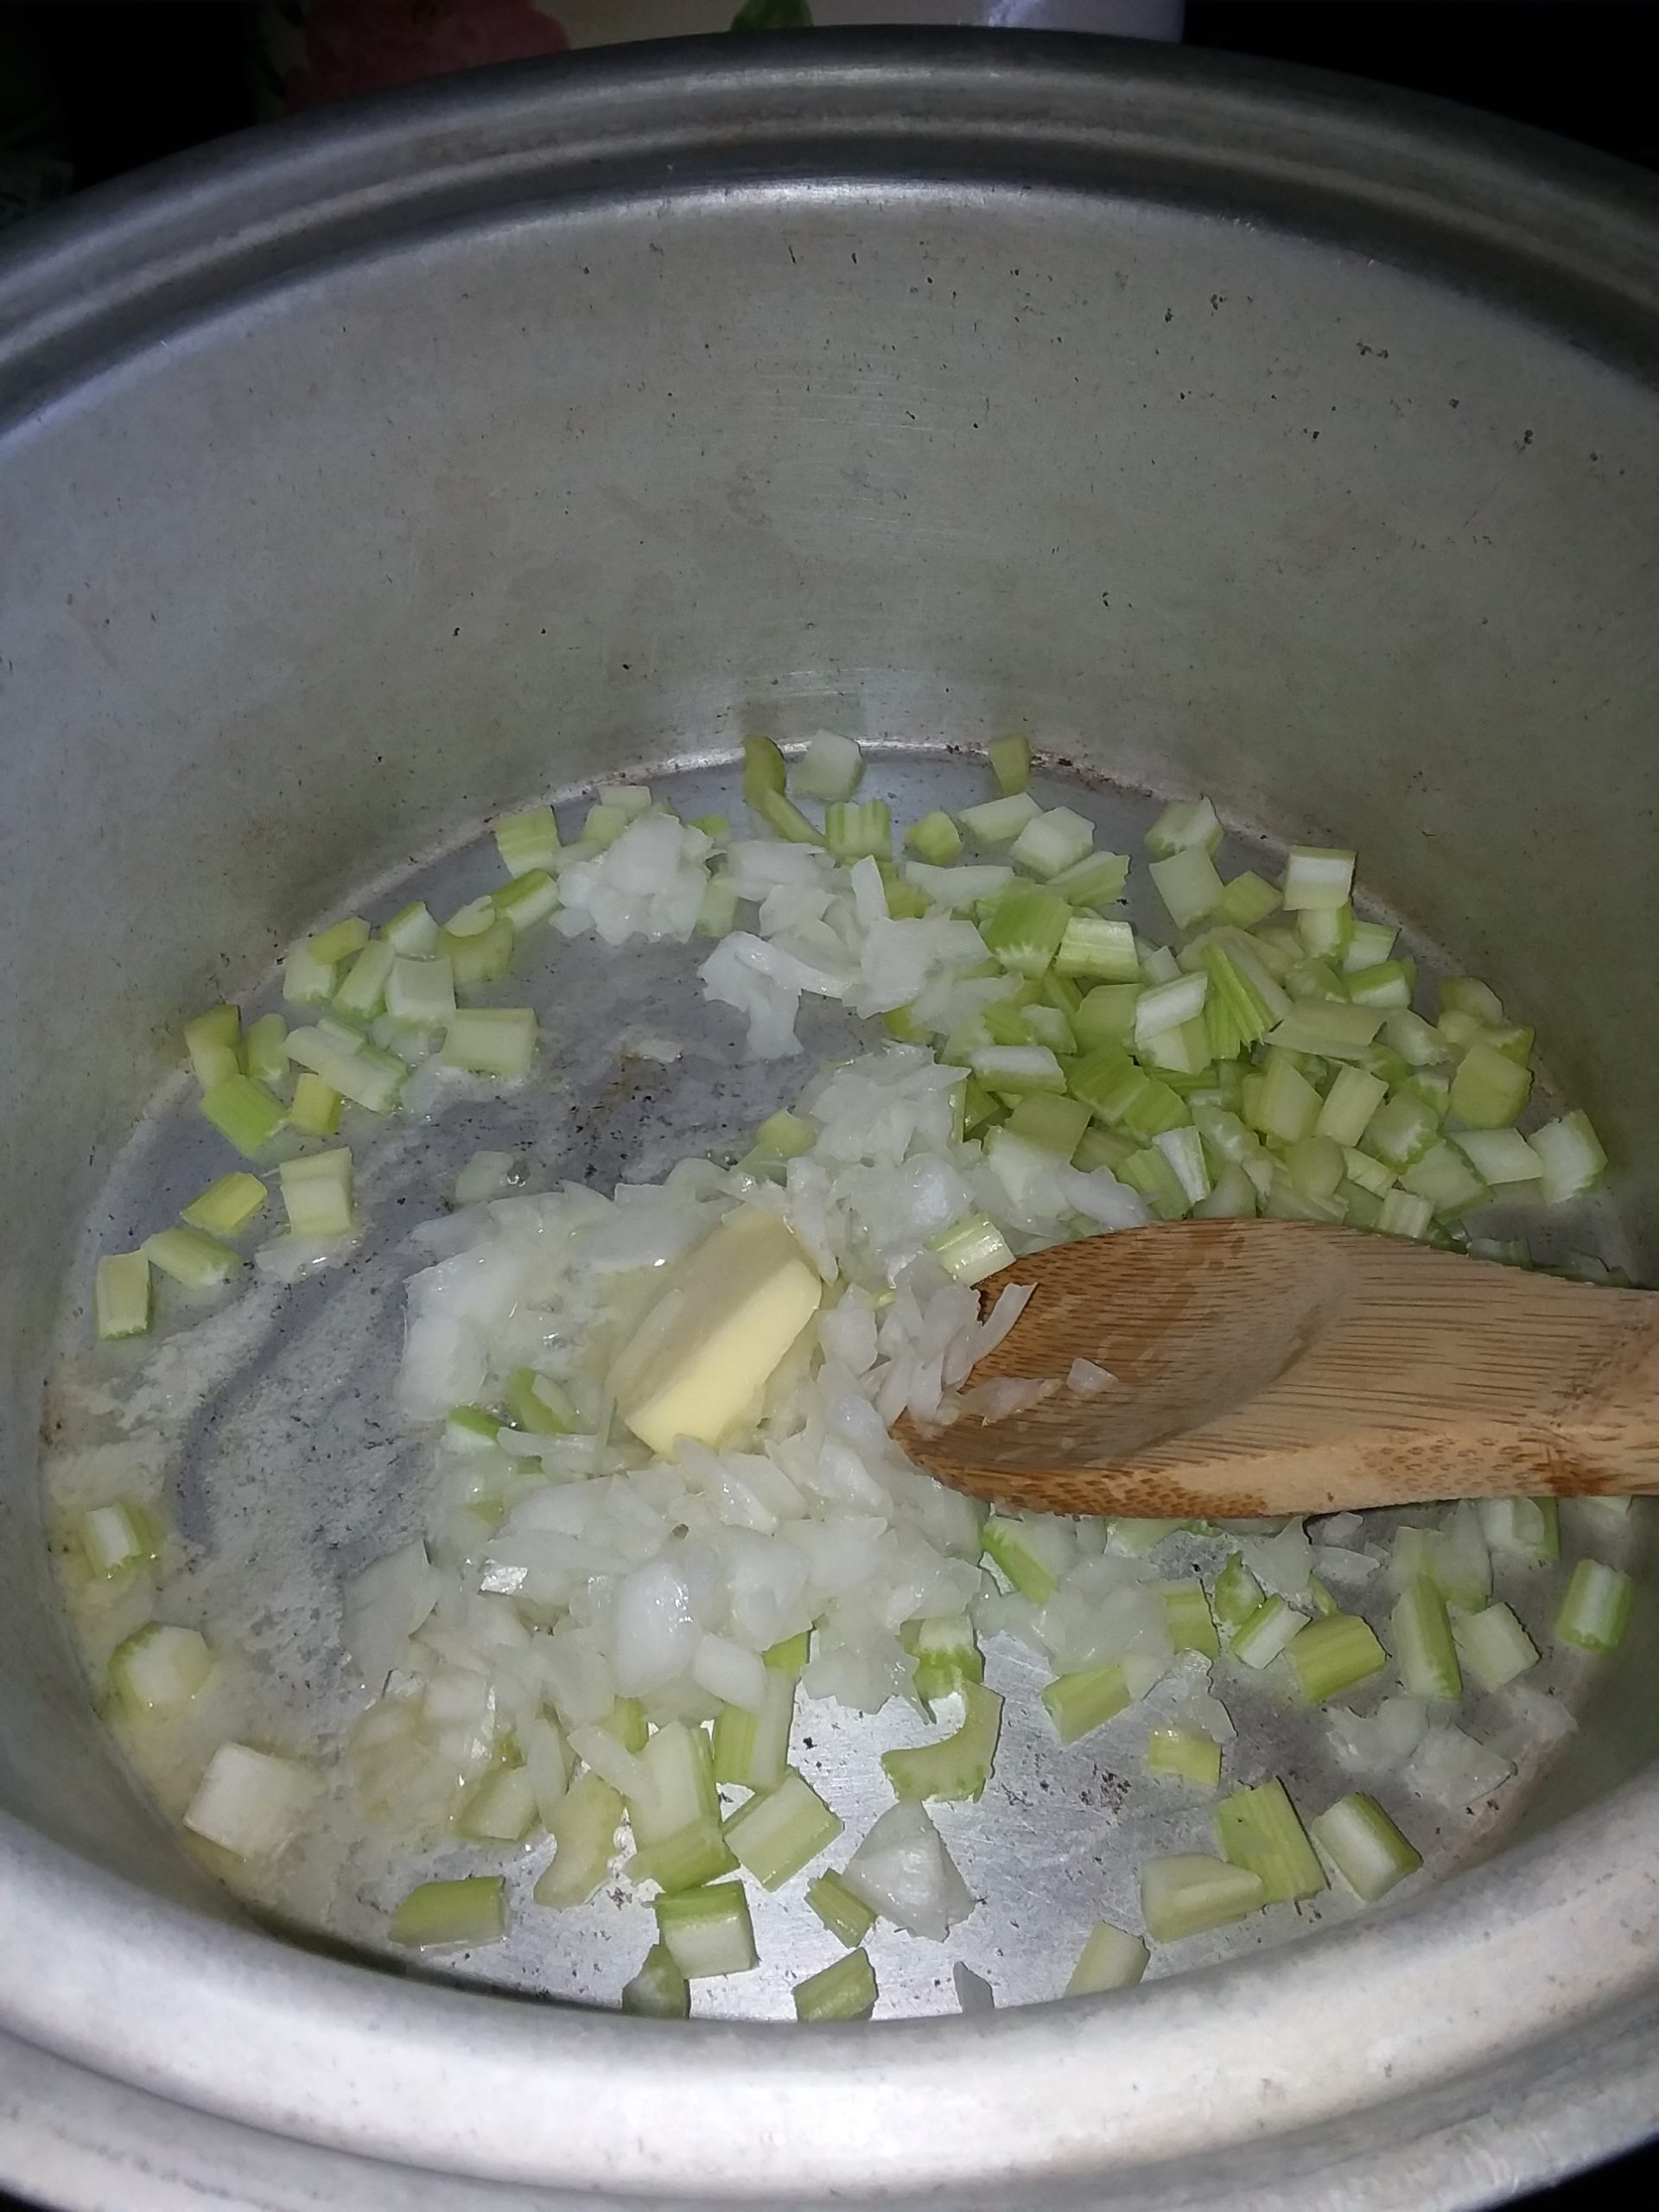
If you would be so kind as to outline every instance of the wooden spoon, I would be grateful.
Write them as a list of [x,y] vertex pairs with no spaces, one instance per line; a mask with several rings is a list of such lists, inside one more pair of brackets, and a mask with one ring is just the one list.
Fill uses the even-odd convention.
[[[1462,1497],[1659,1491],[1659,1294],[1587,1286],[1334,1226],[1220,1218],[1172,1224],[1062,1244],[1020,1260],[982,1285],[986,1309],[1007,1284],[1036,1286],[1012,1332],[974,1370],[972,1386],[996,1377],[1059,1380],[1045,1401],[993,1421],[964,1414],[948,1427],[925,1430],[906,1414],[898,1426],[904,1449],[945,1483],[1015,1508],[1074,1514],[1180,1518],[1314,1513]],[[1115,1381],[1097,1395],[1078,1395],[1064,1381],[1078,1357],[1108,1370]]]

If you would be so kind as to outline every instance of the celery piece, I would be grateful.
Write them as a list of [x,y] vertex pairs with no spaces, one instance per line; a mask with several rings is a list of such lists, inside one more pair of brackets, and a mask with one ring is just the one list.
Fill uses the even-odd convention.
[[770,1669],[797,1679],[804,1670],[810,1657],[811,1632],[807,1629],[768,1647],[762,1656],[765,1665]]
[[1070,906],[1098,910],[1113,905],[1122,898],[1127,883],[1129,864],[1128,856],[1109,853],[1094,853],[1049,879],[1048,888],[1066,899]]
[[625,1872],[633,1883],[655,1882],[665,1895],[693,1889],[736,1872],[739,1863],[715,1815],[703,1813],[677,1830],[643,1846],[627,1863]]
[[1217,919],[1244,930],[1252,930],[1280,907],[1282,902],[1280,891],[1256,874],[1247,869],[1227,882],[1214,911]]
[[1143,1863],[1139,1878],[1142,1915],[1149,1936],[1158,1942],[1173,1942],[1244,1918],[1268,1902],[1261,1876],[1250,1869],[1201,1854],[1185,1853],[1152,1859]]
[[792,1995],[798,2019],[804,2023],[850,2021],[869,2018],[880,1993],[875,1976],[866,1952],[861,1948],[852,1949],[831,1965],[794,1986]]
[[1471,1128],[1496,1129],[1512,1126],[1526,1105],[1532,1084],[1529,1069],[1478,1040],[1466,1050],[1452,1080],[1449,1108],[1457,1119]]
[[990,1777],[1001,1726],[1002,1698],[976,1681],[964,1680],[960,1687],[964,1709],[962,1725],[950,1737],[925,1746],[887,1751],[881,1756],[881,1764],[897,1798],[977,1801]]
[[183,1035],[193,1073],[202,1091],[209,1090],[242,1071],[240,1052],[240,1016],[235,1006],[221,1003],[186,1024]]
[[969,1060],[972,1073],[988,1089],[1001,1096],[1014,1098],[1029,1092],[1065,1093],[1067,1078],[1056,1055],[1045,1046],[988,1046],[974,1052]]
[[178,1227],[158,1231],[145,1239],[140,1250],[153,1267],[185,1287],[196,1291],[221,1287],[243,1263],[239,1255],[216,1238],[195,1228]]
[[1031,775],[1031,753],[1028,738],[1016,734],[991,741],[987,748],[987,756],[999,793],[1005,798],[1027,791]]
[[1010,889],[997,898],[981,932],[988,951],[1007,969],[1023,976],[1039,976],[1052,965],[1071,917],[1071,910],[1059,895],[1044,889]]
[[1284,905],[1288,911],[1329,910],[1342,907],[1350,900],[1356,858],[1351,852],[1308,847],[1292,847],[1287,855],[1283,891]]
[[1218,1574],[1214,1586],[1212,1604],[1215,1618],[1224,1626],[1235,1630],[1243,1626],[1263,1602],[1264,1595],[1262,1586],[1237,1552],[1231,1554]]
[[1325,1857],[1363,1901],[1373,1904],[1422,1865],[1421,1857],[1370,1795],[1351,1792],[1309,1823],[1309,1834]]
[[1040,1692],[1041,1699],[1062,1745],[1071,1743],[1116,1717],[1137,1700],[1122,1663],[1114,1662],[1105,1666],[1056,1677]]
[[1546,1205],[1560,1204],[1586,1192],[1599,1184],[1607,1166],[1607,1157],[1586,1115],[1576,1109],[1535,1130],[1529,1141],[1539,1160],[1542,1172],[1541,1195]]
[[505,1878],[497,1875],[432,1881],[418,1885],[404,1898],[393,1916],[388,1933],[392,1942],[415,1948],[474,1948],[499,1941],[506,1929]]
[[878,1915],[848,1887],[836,1872],[827,1871],[814,1878],[807,1885],[804,1901],[831,1934],[849,1948],[862,1943],[874,1925]]
[[543,804],[499,817],[494,826],[494,838],[500,859],[509,878],[517,878],[535,870],[545,871],[556,868],[562,842],[553,807]]
[[1201,1013],[1209,989],[1209,976],[1204,970],[1179,976],[1174,981],[1142,988],[1135,1007],[1135,1037],[1137,1048],[1142,1047],[1160,1033],[1185,1024]]
[[1354,1006],[1382,1012],[1408,1008],[1415,975],[1415,963],[1409,960],[1383,962],[1363,969],[1347,976],[1348,997]]
[[512,1371],[504,1389],[503,1400],[514,1427],[524,1433],[540,1434],[570,1434],[581,1433],[582,1420],[570,1396],[556,1381],[525,1366]]
[[1422,1099],[1404,1090],[1396,1090],[1379,1107],[1368,1125],[1363,1141],[1365,1149],[1398,1173],[1422,1156],[1439,1138],[1438,1116]]
[[417,958],[395,954],[386,979],[385,1001],[387,1011],[396,1019],[425,1027],[442,1027],[454,1019],[456,1011],[453,961],[447,956]]
[[1070,1537],[1063,1524],[1047,1528],[1039,1516],[1016,1520],[994,1512],[987,1518],[981,1533],[982,1549],[1020,1593],[1036,1604],[1046,1603],[1057,1586],[1058,1576],[1069,1561]]
[[1308,1703],[1319,1703],[1343,1693],[1383,1669],[1389,1657],[1368,1623],[1359,1617],[1321,1609],[1321,1617],[1301,1625],[1286,1647],[1286,1657],[1301,1697]]
[[845,866],[864,857],[884,857],[889,853],[891,839],[891,816],[887,802],[873,799],[865,801],[845,800],[830,804],[825,810],[824,842],[832,858]]
[[273,1014],[258,1018],[249,1027],[243,1052],[246,1073],[270,1087],[285,1080],[289,1072],[289,1059],[286,1046],[287,1025],[281,1015]]
[[752,1969],[758,1962],[747,1900],[741,1882],[724,1882],[674,1895],[659,1896],[654,1904],[660,1939],[688,1980],[724,1975]]
[[1266,1596],[1234,1632],[1229,1647],[1231,1656],[1256,1670],[1263,1669],[1284,1651],[1306,1624],[1306,1618],[1281,1596]]
[[1116,1170],[1120,1180],[1145,1198],[1159,1220],[1176,1220],[1185,1216],[1190,1209],[1191,1201],[1179,1175],[1164,1154],[1155,1147],[1148,1147],[1129,1155]]
[[1203,1586],[1196,1574],[1163,1585],[1166,1620],[1173,1649],[1178,1653],[1191,1651],[1213,1660],[1220,1656],[1219,1638]]
[[735,925],[739,904],[738,895],[728,878],[717,874],[710,879],[703,893],[696,918],[695,930],[698,936],[717,938],[728,934]]
[[1282,1051],[1269,1051],[1252,1119],[1255,1126],[1263,1135],[1287,1144],[1313,1133],[1322,1101],[1316,1089]]
[[663,2018],[686,2018],[690,2013],[690,1986],[665,1944],[659,1942],[651,1946],[639,1972],[623,1987],[620,2006],[624,2014]]
[[315,943],[301,942],[290,947],[283,960],[283,997],[286,1003],[296,1006],[321,1006],[331,1000],[337,981],[337,962],[321,960],[316,952]]
[[389,1113],[397,1103],[408,1076],[408,1067],[393,1056],[369,1045],[346,1043],[319,1028],[296,1028],[289,1037],[290,1056],[299,1065],[321,1077],[327,1085],[354,1103],[378,1113]]
[[930,1241],[929,1247],[948,1274],[959,1282],[972,1287],[1014,1262],[1012,1250],[995,1225],[982,1212],[965,1216]]
[[580,843],[602,851],[608,849],[624,832],[633,817],[632,810],[600,799],[589,807],[582,822]]
[[369,925],[359,916],[348,916],[308,939],[308,949],[313,959],[326,965],[336,965],[361,951],[370,941]]
[[1452,1141],[1465,1155],[1477,1175],[1485,1185],[1514,1185],[1536,1180],[1542,1175],[1542,1163],[1532,1145],[1515,1129],[1484,1130],[1472,1129],[1456,1131]]
[[438,926],[423,901],[411,901],[384,925],[381,934],[399,955],[415,957],[425,957],[435,950],[439,934]]
[[90,1510],[82,1516],[78,1530],[82,1551],[92,1573],[108,1578],[152,1560],[158,1548],[158,1535],[146,1510],[134,1503],[120,1501]]
[[790,780],[797,795],[819,803],[844,802],[851,798],[861,780],[865,767],[861,753],[855,740],[823,729],[811,736],[794,766]]
[[94,1277],[93,1305],[95,1333],[101,1341],[119,1341],[146,1334],[151,1327],[153,1306],[150,1262],[143,1249],[135,1251],[102,1255],[97,1264]]
[[1327,1886],[1325,1875],[1281,1782],[1275,1778],[1261,1784],[1236,1790],[1216,1808],[1215,1826],[1218,1847],[1229,1864],[1249,1868],[1261,1878],[1266,1903],[1290,1902],[1317,1894]]
[[1398,935],[1398,926],[1374,922],[1356,920],[1353,925],[1349,944],[1344,953],[1342,964],[1344,974],[1354,974],[1389,962],[1392,957]]
[[495,908],[493,899],[485,901],[490,917],[480,930],[456,931],[454,918],[439,934],[438,953],[448,959],[454,984],[468,986],[496,980],[507,971],[517,940],[512,923]]
[[1158,816],[1147,833],[1145,842],[1149,855],[1154,859],[1167,858],[1185,849],[1198,848],[1212,854],[1223,839],[1223,828],[1211,801],[1203,797],[1192,801],[1172,803]]
[[199,1692],[213,1669],[213,1657],[205,1639],[195,1630],[152,1622],[124,1638],[112,1654],[109,1664],[111,1681],[124,1708],[132,1715],[179,1709]]
[[1375,1226],[1379,1232],[1420,1241],[1428,1234],[1433,1210],[1428,1198],[1393,1188],[1381,1200]]
[[333,1136],[338,1130],[343,1103],[340,1093],[315,1072],[304,1070],[297,1078],[289,1115],[289,1124],[301,1135],[319,1138]]
[[556,1909],[584,1904],[601,1885],[609,1869],[624,1809],[622,1797],[613,1786],[590,1770],[579,1775],[556,1805],[548,1823],[556,1844],[556,1855],[537,1882],[532,1893],[536,1903]]
[[741,1865],[767,1890],[774,1890],[837,1839],[844,1825],[796,1769],[791,1768],[777,1787],[753,1796],[726,1818],[722,1830],[727,1844]]
[[1162,1726],[1151,1731],[1147,1742],[1147,1764],[1148,1774],[1160,1777],[1181,1780],[1198,1788],[1213,1791],[1219,1784],[1222,1764],[1222,1746],[1202,1732],[1179,1726]]
[[1470,1016],[1483,1025],[1499,1025],[1505,1020],[1502,1002],[1488,985],[1470,976],[1454,976],[1443,979],[1439,986],[1438,1001],[1440,1012],[1451,1011]]
[[1314,998],[1301,998],[1270,1034],[1269,1044],[1286,1052],[1312,1053],[1323,1058],[1361,1064],[1370,1053],[1382,1017],[1376,1008]]
[[957,820],[969,839],[980,847],[1010,843],[1030,820],[1034,820],[1042,810],[1028,792],[1022,792],[961,810]]
[[1294,915],[1295,942],[1300,946],[1304,957],[1329,963],[1340,963],[1351,941],[1354,920],[1351,906],[1345,902],[1332,906],[1304,908]]
[[1167,857],[1151,861],[1148,872],[1165,908],[1178,928],[1189,929],[1214,912],[1223,899],[1224,887],[1208,851],[1201,844],[1185,848]]
[[1459,1615],[1453,1622],[1453,1636],[1459,1657],[1483,1690],[1492,1692],[1502,1688],[1537,1663],[1539,1652],[1510,1606],[1499,1602],[1476,1611]]
[[1386,1085],[1380,1078],[1353,1065],[1339,1066],[1321,1104],[1314,1123],[1314,1135],[1331,1139],[1343,1147],[1357,1147],[1386,1095]]
[[1411,1580],[1396,1600],[1390,1624],[1394,1655],[1405,1690],[1413,1696],[1450,1702],[1458,1700],[1462,1693],[1462,1676],[1444,1597],[1426,1576]]
[[983,1661],[969,1618],[965,1614],[924,1618],[906,1624],[900,1632],[904,1647],[916,1660],[914,1683],[917,1694],[930,1705],[967,1685],[982,1681]]
[[1293,1185],[1301,1197],[1319,1199],[1332,1198],[1345,1176],[1342,1147],[1332,1138],[1317,1134],[1291,1142],[1287,1150],[1284,1164]]
[[785,791],[787,772],[785,760],[779,747],[771,739],[761,736],[752,736],[743,740],[743,796],[747,804],[755,808],[767,794],[781,794]]
[[1107,1922],[1096,1922],[1087,1938],[1063,1993],[1068,1996],[1099,1993],[1133,1986],[1141,1980],[1149,1960],[1146,1942]]
[[1013,862],[1044,880],[1051,879],[1079,864],[1091,851],[1094,836],[1093,823],[1071,808],[1058,807],[1038,814],[1027,821],[1012,842],[1008,856]]
[[[1065,924],[1054,957],[1054,970],[1058,976],[1097,978],[1107,983],[1132,984],[1138,981],[1139,969],[1133,932],[1128,922],[1096,914],[1072,912]],[[1139,995],[1137,990],[1130,999],[1131,1009]]]
[[796,1690],[795,1672],[768,1667],[765,1688],[765,1701],[759,1715],[732,1706],[723,1706],[715,1722],[713,1742],[713,1774],[717,1782],[764,1791],[779,1785],[785,1773]]
[[359,1021],[370,1021],[384,1008],[386,983],[397,957],[394,947],[383,939],[367,945],[353,960],[334,994],[334,1005],[337,1012]]
[[1453,1144],[1443,1139],[1434,1142],[1422,1156],[1405,1169],[1400,1179],[1402,1189],[1428,1200],[1437,1217],[1450,1221],[1491,1198],[1491,1191],[1461,1151]]
[[598,802],[623,814],[631,822],[652,810],[652,794],[649,785],[616,781],[595,784],[594,790]]
[[[1124,1045],[1134,1033],[1135,1005],[1141,993],[1137,982],[1126,982],[1096,984],[1085,994],[1072,1023],[1079,1045],[1085,1052],[1106,1044]],[[1064,959],[1066,942],[1063,939],[1058,962]]]
[[523,933],[554,912],[562,902],[557,881],[543,869],[527,871],[493,890],[491,896],[497,912],[509,921],[517,933]]
[[521,1842],[537,1822],[538,1805],[532,1777],[525,1765],[501,1765],[490,1770],[468,1793],[455,1821],[459,1831],[480,1841],[504,1843]]
[[947,867],[959,857],[963,844],[961,832],[949,814],[937,810],[915,823],[906,831],[905,844],[924,863],[937,869]]
[[467,1008],[458,1013],[448,1026],[441,1055],[446,1065],[478,1073],[511,1078],[527,1073],[534,1059],[537,1033],[537,1017],[531,1008]]
[[278,1171],[280,1188],[290,1228],[301,1237],[324,1239],[348,1236],[354,1227],[351,1150],[345,1147],[282,1162]]
[[1062,1160],[1070,1161],[1090,1124],[1090,1110],[1084,1103],[1072,1098],[1036,1092],[1020,1098],[1011,1110],[1007,1126],[1014,1135]]
[[1553,1564],[1560,1558],[1558,1501],[1518,1497],[1477,1500],[1476,1510],[1481,1532],[1491,1550],[1517,1560],[1530,1567]]
[[282,1103],[265,1085],[244,1073],[231,1077],[204,1093],[200,1101],[200,1112],[245,1158],[257,1158],[282,1128],[288,1116]]
[[1555,1618],[1554,1631],[1556,1640],[1587,1652],[1605,1653],[1616,1649],[1626,1632],[1633,1606],[1635,1585],[1630,1575],[1586,1557],[1576,1563]]
[[785,842],[819,847],[824,842],[823,836],[799,808],[781,791],[764,791],[753,804],[753,810],[761,822]]

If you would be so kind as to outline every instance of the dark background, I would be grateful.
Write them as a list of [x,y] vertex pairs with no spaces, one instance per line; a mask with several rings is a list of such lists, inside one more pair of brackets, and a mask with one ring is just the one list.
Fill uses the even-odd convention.
[[[1659,48],[1659,7],[1643,0],[1187,0],[1187,43],[1335,69],[1446,97],[1563,134],[1633,162],[1659,168],[1659,81],[1649,50]],[[58,4],[8,5],[0,0],[0,111],[34,111],[29,132],[37,188],[48,197],[95,182],[255,121],[254,92],[247,59],[251,9],[236,0],[58,0]],[[1647,2151],[1529,2201],[1528,2212],[1590,2212],[1652,2193],[1659,2179],[1659,2150]]]

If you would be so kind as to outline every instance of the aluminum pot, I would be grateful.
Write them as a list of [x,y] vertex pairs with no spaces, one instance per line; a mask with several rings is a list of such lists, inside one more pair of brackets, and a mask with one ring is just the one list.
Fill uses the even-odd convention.
[[873,732],[975,741],[1014,716],[1075,760],[1134,785],[1211,791],[1233,814],[1297,836],[1357,833],[1389,899],[1524,1002],[1617,1147],[1637,1258],[1659,1261],[1659,1024],[1646,946],[1656,936],[1653,558],[1659,505],[1659,210],[1642,180],[1543,139],[1338,82],[1136,48],[964,35],[695,45],[473,77],[237,141],[93,198],[22,235],[0,266],[0,815],[4,1503],[0,1855],[0,2174],[64,2207],[522,2208],[633,2201],[1173,2205],[1473,2206],[1618,2148],[1651,2125],[1659,2084],[1659,1887],[1651,1611],[1504,1848],[1396,1911],[1108,2001],[796,2035],[750,2023],[671,2026],[399,1979],[254,1926],[188,1863],[110,1758],[55,1613],[34,1480],[44,1350],[74,1227],[167,1053],[171,1020],[211,984],[251,979],[283,938],[363,872],[547,779],[728,742],[758,706],[781,729],[853,713]]

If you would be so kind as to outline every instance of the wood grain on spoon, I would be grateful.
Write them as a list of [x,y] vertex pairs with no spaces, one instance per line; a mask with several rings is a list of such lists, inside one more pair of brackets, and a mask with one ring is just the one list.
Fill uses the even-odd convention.
[[[1060,1381],[1049,1398],[996,1421],[965,1416],[944,1429],[925,1430],[906,1415],[897,1431],[907,1452],[947,1484],[1016,1508],[1077,1514],[1184,1518],[1312,1513],[1465,1497],[1659,1491],[1659,1294],[1583,1285],[1338,1227],[1274,1221],[1184,1222],[1090,1238],[1027,1256],[982,1285],[986,1311],[1007,1284],[1033,1284],[1034,1293],[1009,1336],[974,1370],[973,1384],[999,1377]],[[1100,1395],[1077,1396],[1063,1381],[1078,1357],[1107,1369],[1116,1380]]]

